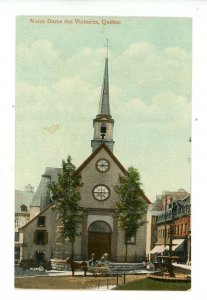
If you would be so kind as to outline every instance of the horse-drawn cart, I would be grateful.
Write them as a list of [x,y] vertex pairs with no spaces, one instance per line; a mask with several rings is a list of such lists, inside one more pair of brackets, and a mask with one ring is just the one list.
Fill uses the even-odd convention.
[[99,276],[107,274],[109,271],[110,270],[109,263],[107,262],[96,261],[95,263],[91,264],[90,261],[86,261],[78,262],[71,260],[73,259],[68,258],[65,260],[51,259],[52,268],[55,269],[60,270],[64,270],[67,265],[69,265],[72,272],[72,276],[76,275],[75,274],[75,270],[80,270],[84,272],[84,276],[88,275],[86,274],[88,273],[86,272],[91,273],[95,276]]
[[88,265],[88,272],[92,273],[95,276],[101,276],[107,274],[110,270],[109,263],[105,263],[105,262],[98,261],[95,265],[92,266]]

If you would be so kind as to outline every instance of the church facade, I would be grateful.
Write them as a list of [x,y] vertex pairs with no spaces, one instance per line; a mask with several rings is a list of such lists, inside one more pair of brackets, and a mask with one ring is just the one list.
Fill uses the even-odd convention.
[[[80,205],[83,210],[83,216],[78,225],[78,230],[79,234],[76,239],[74,246],[74,259],[79,260],[85,260],[90,258],[93,252],[98,260],[106,251],[109,255],[111,261],[124,261],[125,251],[125,243],[128,243],[128,261],[142,261],[145,256],[146,242],[146,215],[143,216],[136,234],[130,241],[126,241],[124,232],[119,226],[116,206],[117,198],[114,187],[117,183],[119,175],[126,175],[127,171],[113,153],[114,140],[113,139],[113,131],[114,121],[110,113],[109,92],[108,67],[108,58],[106,58],[100,104],[98,113],[96,117],[93,121],[94,135],[91,143],[92,153],[81,165],[75,172],[81,175],[83,184],[80,191],[81,195],[81,200]],[[24,237],[23,248],[23,260],[48,260],[52,257],[64,258],[71,254],[71,243],[67,241],[63,243],[59,242],[56,234],[57,228],[62,225],[58,219],[58,210],[53,208],[48,187],[48,182],[52,180],[57,181],[58,175],[61,171],[61,168],[46,168],[45,172],[42,176],[39,186],[34,196],[30,211],[32,217],[29,223],[21,228]],[[145,202],[147,208],[150,202],[143,192],[141,199]]]

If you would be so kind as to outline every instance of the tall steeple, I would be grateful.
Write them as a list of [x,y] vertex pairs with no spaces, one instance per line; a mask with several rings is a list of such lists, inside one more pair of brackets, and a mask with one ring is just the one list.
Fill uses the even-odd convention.
[[99,108],[98,114],[94,120],[93,121],[94,133],[94,137],[91,143],[92,148],[92,152],[103,143],[108,146],[108,147],[113,153],[113,147],[114,143],[113,138],[113,129],[114,121],[111,116],[110,112],[109,97],[109,86],[108,65],[108,39],[107,41],[107,54],[105,60],[105,65],[103,81],[101,94]]
[[99,111],[99,115],[106,115],[110,116],[110,112],[109,97],[109,90],[108,73],[108,59],[106,56],[105,61],[105,67],[103,80],[101,96],[100,100]]

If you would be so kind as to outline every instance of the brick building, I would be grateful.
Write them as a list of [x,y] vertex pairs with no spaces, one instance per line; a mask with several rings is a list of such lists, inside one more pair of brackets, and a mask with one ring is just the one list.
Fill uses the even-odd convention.
[[190,263],[191,259],[191,209],[190,196],[189,194],[182,199],[178,200],[171,200],[167,205],[166,209],[160,213],[157,217],[157,242],[161,246],[155,246],[151,251],[152,254],[158,253],[162,253],[168,250],[168,246],[164,245],[169,242],[169,235],[168,230],[171,224],[173,227],[173,244],[175,244],[172,249],[174,252],[174,254],[180,256],[180,261],[187,263]]

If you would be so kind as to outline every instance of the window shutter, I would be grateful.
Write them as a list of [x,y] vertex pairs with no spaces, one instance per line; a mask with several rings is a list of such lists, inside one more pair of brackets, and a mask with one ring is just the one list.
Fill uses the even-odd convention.
[[45,231],[44,238],[44,244],[48,244],[48,233],[49,232]]

